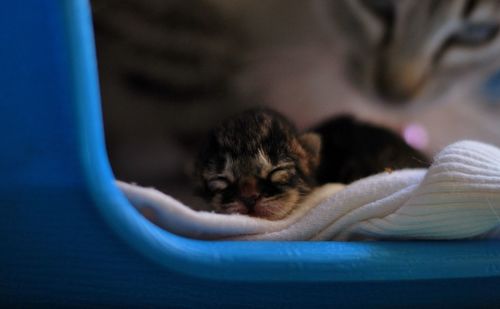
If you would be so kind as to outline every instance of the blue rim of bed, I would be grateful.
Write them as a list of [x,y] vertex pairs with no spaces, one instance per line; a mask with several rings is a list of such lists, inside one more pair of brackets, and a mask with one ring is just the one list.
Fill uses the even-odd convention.
[[477,240],[471,241],[357,242],[254,242],[202,241],[183,238],[160,229],[138,214],[114,184],[114,178],[105,151],[91,18],[87,1],[83,0],[60,1],[63,6],[71,55],[72,89],[71,93],[77,119],[79,156],[86,174],[84,182],[94,201],[93,207],[97,207],[103,218],[123,240],[145,255],[171,270],[194,276],[218,280],[261,281],[271,282],[312,281],[340,282],[345,281],[387,281],[433,279],[494,277],[500,276],[500,243],[496,241]]

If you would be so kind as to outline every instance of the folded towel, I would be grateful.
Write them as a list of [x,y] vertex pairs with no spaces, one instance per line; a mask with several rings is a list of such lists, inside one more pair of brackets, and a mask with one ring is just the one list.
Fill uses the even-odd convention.
[[329,184],[316,189],[288,216],[281,220],[273,221],[236,214],[230,215],[194,211],[180,202],[157,190],[129,184],[118,181],[118,185],[132,204],[142,213],[161,228],[179,235],[199,239],[264,240],[363,240],[394,239],[431,239],[500,238],[500,149],[483,143],[468,141],[462,141],[449,146],[437,155],[429,169],[410,169],[384,173],[365,178],[346,186],[338,184]]

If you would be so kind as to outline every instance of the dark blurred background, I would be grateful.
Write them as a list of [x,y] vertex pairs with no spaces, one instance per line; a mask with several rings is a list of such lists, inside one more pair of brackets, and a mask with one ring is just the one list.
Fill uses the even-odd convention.
[[500,1],[356,0],[271,0],[265,1],[243,0],[96,0],[92,3],[102,97],[105,131],[110,162],[118,179],[155,187],[196,208],[204,208],[203,203],[193,196],[188,175],[193,157],[200,142],[211,127],[224,118],[255,105],[270,106],[290,117],[302,131],[326,118],[345,113],[389,127],[398,132],[412,145],[431,155],[449,143],[463,139],[475,139],[500,146]]

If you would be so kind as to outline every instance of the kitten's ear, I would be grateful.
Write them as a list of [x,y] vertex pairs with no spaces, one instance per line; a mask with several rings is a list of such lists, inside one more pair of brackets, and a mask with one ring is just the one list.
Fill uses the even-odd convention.
[[299,141],[304,149],[306,150],[310,157],[310,164],[312,164],[314,168],[319,164],[321,148],[321,138],[319,134],[310,132],[302,133],[299,137]]

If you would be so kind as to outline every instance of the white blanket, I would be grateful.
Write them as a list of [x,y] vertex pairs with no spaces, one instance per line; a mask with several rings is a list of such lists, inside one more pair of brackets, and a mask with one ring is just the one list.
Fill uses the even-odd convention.
[[118,185],[135,207],[161,228],[179,235],[200,239],[271,240],[350,240],[383,239],[429,239],[500,238],[500,149],[493,146],[471,141],[464,141],[450,145],[437,155],[429,169],[401,170],[365,178],[346,186],[331,184],[318,188],[286,218],[278,221],[272,221],[240,215],[229,215],[195,211],[157,190],[124,183],[118,181]]

